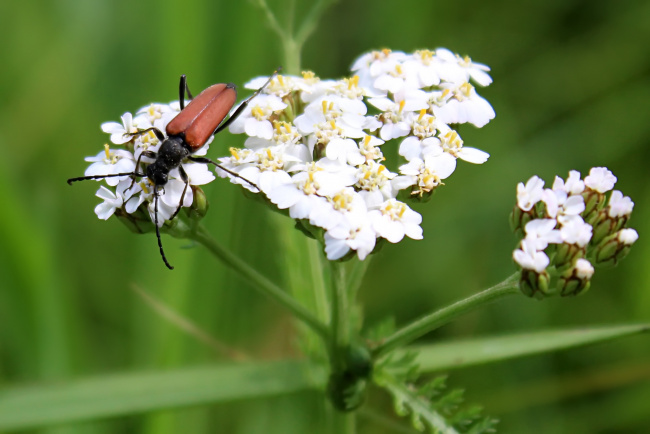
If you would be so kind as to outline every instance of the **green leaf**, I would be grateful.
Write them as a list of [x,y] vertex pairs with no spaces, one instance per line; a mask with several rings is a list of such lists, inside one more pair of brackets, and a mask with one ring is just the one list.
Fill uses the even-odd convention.
[[37,386],[6,388],[0,391],[0,430],[26,429],[98,418],[126,415],[161,409],[226,402],[243,399],[273,396],[322,387],[324,380],[309,374],[307,363],[293,361],[274,362],[198,367],[161,372],[114,374],[66,383]]
[[460,341],[418,346],[412,346],[407,349],[396,351],[399,353],[415,351],[418,353],[415,361],[421,372],[429,372],[453,369],[510,359],[529,355],[538,354],[561,350],[614,339],[643,332],[650,330],[650,324],[634,324],[602,327],[594,327],[525,333],[494,337],[489,337]]
[[415,429],[422,432],[428,427],[430,432],[437,434],[484,433],[493,432],[497,421],[489,417],[480,417],[481,408],[476,406],[466,409],[459,410],[459,406],[462,402],[462,390],[453,390],[444,395],[439,395],[444,387],[444,379],[435,379],[429,384],[419,387],[394,376],[388,371],[383,369],[375,373],[374,380],[378,386],[383,387],[393,398],[396,413],[401,417],[409,416],[411,424]]

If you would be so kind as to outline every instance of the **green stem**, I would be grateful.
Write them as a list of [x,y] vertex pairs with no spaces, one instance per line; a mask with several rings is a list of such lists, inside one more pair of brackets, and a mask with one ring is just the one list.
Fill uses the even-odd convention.
[[346,275],[345,270],[345,264],[331,260],[330,265],[332,277],[332,287],[331,316],[330,329],[332,334],[332,338],[331,342],[332,346],[331,356],[333,356],[333,370],[335,371],[343,366],[343,359],[340,355],[344,349],[348,348],[350,341],[350,328],[349,323],[350,317]]
[[356,412],[338,412],[335,416],[337,423],[336,429],[333,432],[337,434],[352,434],[356,433]]
[[312,277],[312,282],[314,297],[315,312],[321,321],[327,321],[330,317],[330,305],[328,297],[327,284],[326,285],[324,274],[327,269],[326,261],[329,262],[323,255],[322,249],[318,243],[314,242],[308,244],[307,250]]
[[450,322],[459,316],[476,308],[503,297],[519,293],[518,285],[519,273],[515,273],[500,283],[477,294],[427,315],[417,320],[397,331],[387,338],[377,347],[371,352],[374,358],[380,357],[395,349],[408,344],[420,337]]
[[219,259],[243,277],[259,291],[265,295],[271,298],[289,310],[298,318],[307,324],[327,342],[331,341],[331,336],[330,331],[327,326],[317,319],[312,313],[279,287],[273,283],[244,261],[222,246],[208,234],[206,230],[200,225],[195,232],[187,234],[188,238],[192,239],[203,245],[215,255]]
[[282,43],[284,55],[284,63],[283,68],[284,72],[288,75],[299,75],[301,67],[301,47],[292,37],[287,37],[282,39]]
[[282,42],[284,61],[284,70],[286,74],[293,75],[298,75],[301,71],[301,54],[303,46],[306,41],[316,28],[319,20],[326,8],[337,0],[320,0],[316,1],[306,17],[302,19],[301,24],[296,32],[293,31],[293,24],[295,17],[295,1],[290,2],[285,14],[288,18],[288,22],[284,25],[280,24],[275,14],[270,8],[265,0],[257,0],[256,3],[262,9],[271,28],[279,37]]
[[295,35],[295,39],[302,49],[302,46],[315,29],[319,20],[325,9],[337,0],[318,0],[309,12],[307,16],[303,19],[302,24]]

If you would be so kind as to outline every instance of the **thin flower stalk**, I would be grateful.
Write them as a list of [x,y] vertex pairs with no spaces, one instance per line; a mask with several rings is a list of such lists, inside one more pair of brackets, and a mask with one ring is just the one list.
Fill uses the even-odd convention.
[[393,350],[404,346],[432,331],[454,320],[462,315],[499,299],[519,293],[518,284],[519,273],[515,273],[502,282],[492,287],[425,316],[411,323],[397,331],[384,340],[371,351],[374,358],[378,358],[387,354]]

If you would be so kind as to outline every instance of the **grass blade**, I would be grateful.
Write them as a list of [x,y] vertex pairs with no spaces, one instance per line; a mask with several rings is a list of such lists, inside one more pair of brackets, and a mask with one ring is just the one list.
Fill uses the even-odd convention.
[[0,392],[0,430],[18,430],[106,417],[140,413],[156,410],[272,396],[291,393],[317,387],[316,381],[310,376],[305,363],[294,361],[226,365],[188,368],[161,372],[115,374],[60,384],[7,388]]

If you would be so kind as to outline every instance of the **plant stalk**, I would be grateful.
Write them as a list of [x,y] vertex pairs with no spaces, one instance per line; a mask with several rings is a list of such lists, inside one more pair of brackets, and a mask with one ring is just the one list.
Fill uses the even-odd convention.
[[332,335],[332,341],[331,355],[333,358],[333,371],[343,367],[343,359],[340,355],[342,351],[348,347],[350,343],[350,321],[349,302],[347,288],[347,282],[345,268],[345,264],[335,261],[330,261],[330,267],[332,275],[332,282],[331,313],[330,328]]
[[500,283],[479,293],[427,315],[411,323],[397,331],[387,338],[378,346],[372,350],[373,358],[378,358],[397,348],[407,345],[418,338],[456,319],[459,316],[486,304],[509,295],[519,294],[518,283],[519,273],[515,273]]
[[224,247],[211,237],[203,227],[199,226],[196,231],[188,234],[188,237],[198,242],[203,245],[219,259],[243,277],[259,291],[277,302],[289,310],[298,318],[304,322],[309,326],[327,342],[331,342],[331,333],[328,327],[320,321],[308,310],[287,293],[253,268],[240,258]]

